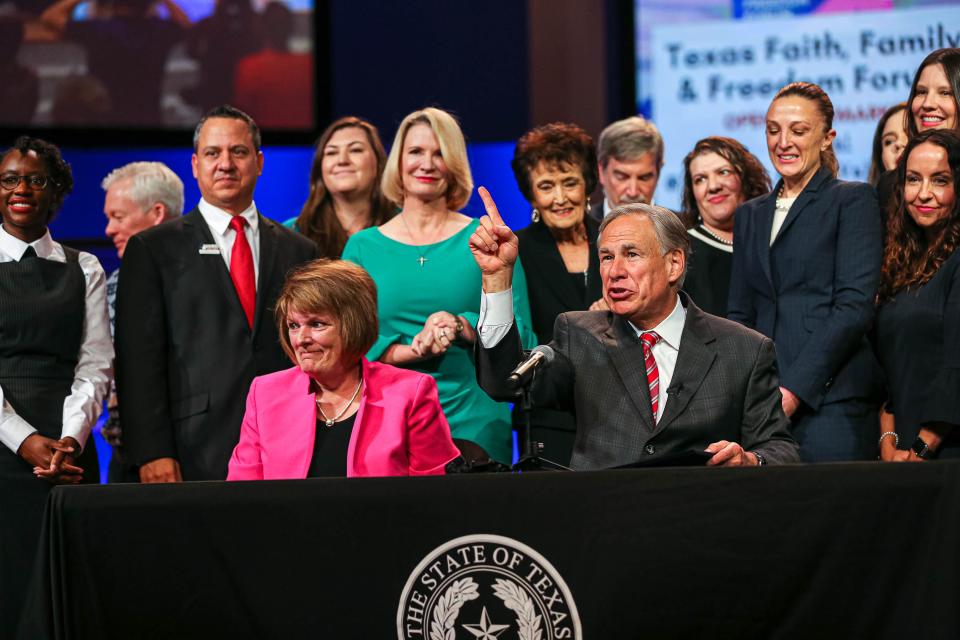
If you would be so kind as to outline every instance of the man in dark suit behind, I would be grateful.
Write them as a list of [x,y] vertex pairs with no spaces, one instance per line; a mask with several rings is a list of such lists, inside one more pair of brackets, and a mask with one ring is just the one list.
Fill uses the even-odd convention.
[[[635,204],[614,209],[602,223],[598,242],[604,298],[610,311],[567,312],[558,316],[551,346],[557,354],[553,364],[536,375],[533,387],[533,404],[571,410],[576,414],[577,432],[571,464],[574,469],[607,468],[702,450],[710,454],[709,465],[740,466],[798,461],[797,446],[789,434],[787,417],[782,412],[773,342],[730,321],[704,313],[684,294],[680,293],[689,246],[684,226],[675,214],[655,205]],[[483,301],[478,325],[481,345],[476,358],[480,385],[495,399],[512,396],[505,379],[523,357],[509,295],[517,252],[517,237],[504,225],[489,194],[480,189],[488,213],[470,239],[470,247],[483,273]]]
[[122,261],[123,276],[117,295],[116,332],[118,395],[124,412],[124,435],[130,458],[139,465],[141,482],[166,482],[184,480],[224,480],[230,454],[237,442],[248,389],[253,377],[287,368],[290,363],[280,347],[271,311],[289,268],[317,257],[316,245],[259,214],[252,196],[264,162],[257,125],[243,112],[226,106],[213,109],[198,125],[194,135],[193,171],[203,198],[191,213],[130,237]]

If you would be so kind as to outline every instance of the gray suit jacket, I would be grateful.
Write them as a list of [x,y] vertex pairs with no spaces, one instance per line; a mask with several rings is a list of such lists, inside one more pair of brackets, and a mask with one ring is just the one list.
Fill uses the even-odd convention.
[[[581,470],[601,469],[661,458],[693,450],[702,450],[711,443],[722,439],[739,442],[746,450],[760,452],[769,464],[799,462],[796,444],[789,433],[789,423],[781,408],[775,353],[772,341],[735,323],[704,313],[682,293],[681,297],[687,313],[674,375],[668,390],[668,399],[660,423],[654,424],[647,387],[642,344],[626,320],[611,313],[598,311],[571,312],[558,315],[551,345],[558,355],[551,367],[537,374],[533,388],[534,405],[571,410],[576,414],[577,433],[570,467]],[[513,395],[504,382],[523,355],[515,325],[504,339],[491,349],[477,349],[478,382],[493,398],[506,399]]]

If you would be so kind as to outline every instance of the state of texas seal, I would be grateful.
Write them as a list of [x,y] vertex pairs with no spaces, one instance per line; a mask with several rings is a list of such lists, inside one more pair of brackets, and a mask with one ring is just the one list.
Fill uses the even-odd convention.
[[397,631],[399,640],[454,640],[458,638],[488,640],[582,640],[581,626],[575,602],[564,580],[548,560],[532,548],[512,538],[489,534],[474,534],[453,539],[430,552],[413,570],[402,592],[397,613]]

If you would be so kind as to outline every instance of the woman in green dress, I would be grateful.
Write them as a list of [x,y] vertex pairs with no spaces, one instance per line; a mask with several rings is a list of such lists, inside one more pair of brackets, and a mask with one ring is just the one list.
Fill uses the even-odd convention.
[[[382,179],[382,192],[402,209],[398,215],[382,225],[357,232],[348,241],[342,256],[364,267],[377,283],[380,335],[366,358],[429,373],[436,379],[440,400],[454,438],[480,445],[491,458],[504,463],[511,462],[512,440],[509,404],[493,402],[476,384],[473,354],[481,297],[481,274],[469,250],[468,239],[479,222],[456,211],[468,202],[473,187],[463,134],[452,115],[432,107],[408,114],[398,129]],[[516,270],[513,289],[514,308],[525,347],[534,346],[536,338],[532,332],[526,282],[521,268]]]

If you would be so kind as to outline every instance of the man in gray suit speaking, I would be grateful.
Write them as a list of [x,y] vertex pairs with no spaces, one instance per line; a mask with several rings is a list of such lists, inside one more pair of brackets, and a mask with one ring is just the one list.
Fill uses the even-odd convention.
[[[566,312],[558,316],[551,345],[556,355],[550,366],[537,373],[532,388],[533,405],[567,409],[576,415],[577,433],[570,467],[581,470],[600,469],[666,458],[698,450],[712,454],[707,465],[740,466],[798,462],[798,452],[781,405],[773,342],[756,332],[701,311],[681,289],[690,248],[684,226],[675,214],[658,206],[635,204],[615,208],[602,222],[598,244],[603,292],[609,311]],[[514,317],[510,289],[519,240],[502,220],[488,191],[480,189],[487,213],[470,239],[470,248],[483,274],[483,295],[479,323],[480,347],[477,351],[478,380],[487,393],[499,400],[513,396],[506,378],[523,357]]]

